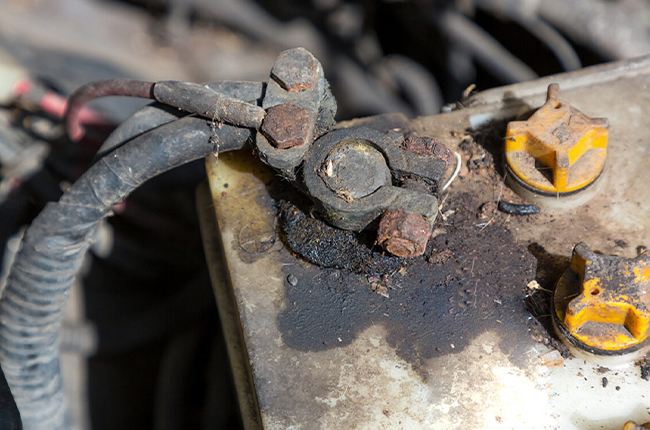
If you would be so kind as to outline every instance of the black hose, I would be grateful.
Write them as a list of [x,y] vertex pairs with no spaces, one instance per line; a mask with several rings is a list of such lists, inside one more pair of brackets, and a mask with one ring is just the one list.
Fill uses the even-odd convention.
[[579,45],[586,46],[607,60],[615,60],[626,59],[647,54],[650,50],[650,34],[648,30],[648,18],[639,16],[639,11],[635,8],[621,7],[621,3],[602,0],[546,0],[534,3],[536,14],[542,19],[550,23],[556,28]]
[[434,115],[439,113],[443,104],[443,100],[439,85],[431,72],[423,66],[410,58],[402,55],[394,54],[383,58],[382,65],[399,87],[407,100],[411,103],[414,108],[415,114],[419,116]]
[[71,286],[98,223],[111,213],[111,208],[122,201],[145,181],[175,167],[212,154],[242,148],[252,136],[252,130],[225,125],[220,128],[212,128],[209,121],[195,117],[185,117],[159,127],[122,146],[97,162],[55,203],[49,203],[26,231],[22,246],[13,263],[0,304],[0,362],[21,414],[26,429],[61,430],[64,425],[64,404],[59,363],[59,335],[63,309]]
[[473,58],[495,77],[506,83],[513,83],[529,81],[538,77],[536,73],[527,65],[505,48],[486,31],[462,14],[449,10],[438,11],[434,10],[429,14],[433,25],[454,43],[471,53]]
[[582,66],[579,56],[568,41],[553,27],[535,15],[530,16],[513,14],[510,18],[519,23],[524,28],[528,30],[531,34],[539,39],[555,56],[565,71],[579,70]]

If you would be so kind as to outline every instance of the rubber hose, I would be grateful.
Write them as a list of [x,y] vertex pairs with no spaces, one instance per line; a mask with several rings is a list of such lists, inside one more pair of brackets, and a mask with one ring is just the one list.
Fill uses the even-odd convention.
[[0,301],[0,362],[22,417],[25,430],[60,430],[64,428],[64,400],[59,362],[59,339],[63,309],[71,286],[99,222],[110,214],[113,206],[121,202],[144,182],[168,170],[186,163],[212,154],[242,148],[252,136],[252,130],[225,125],[220,128],[211,128],[209,121],[195,117],[185,117],[148,132],[101,159],[67,190],[58,202],[49,203],[26,231],[21,248],[11,268],[4,293]]

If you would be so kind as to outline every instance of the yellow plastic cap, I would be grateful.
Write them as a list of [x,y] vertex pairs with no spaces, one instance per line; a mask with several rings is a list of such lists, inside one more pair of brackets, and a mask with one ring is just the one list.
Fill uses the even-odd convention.
[[609,121],[605,118],[590,118],[560,98],[558,84],[552,84],[548,87],[547,100],[527,121],[513,121],[508,124],[505,143],[506,160],[511,170],[519,180],[534,190],[549,193],[570,193],[585,188],[598,178],[605,166],[609,128]]
[[650,253],[646,252],[632,259],[597,254],[593,252],[583,243],[579,243],[574,249],[570,269],[561,278],[556,291],[556,311],[560,320],[570,335],[589,347],[609,351],[617,351],[635,346],[642,342],[648,337],[650,329],[650,311],[648,291],[650,283]]

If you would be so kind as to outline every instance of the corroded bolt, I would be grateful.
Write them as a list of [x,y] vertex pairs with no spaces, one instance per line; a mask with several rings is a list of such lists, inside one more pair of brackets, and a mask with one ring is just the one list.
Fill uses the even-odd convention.
[[452,152],[443,144],[438,140],[431,137],[419,136],[412,132],[411,134],[407,135],[401,145],[403,149],[421,155],[431,155],[443,161],[448,165],[453,157]]
[[377,236],[377,242],[387,251],[394,255],[401,257],[412,257],[422,255],[425,251],[427,243],[431,234],[431,226],[425,218],[419,215],[396,210],[387,210],[382,217],[379,226]]
[[302,108],[291,103],[286,103],[269,108],[263,121],[261,126],[260,131],[269,141],[273,146],[279,149],[286,149],[306,144],[311,134],[311,121],[309,113],[306,109]]
[[316,84],[318,76],[318,62],[312,54],[303,48],[296,48],[281,52],[277,58],[271,71],[272,78],[283,88],[289,92],[299,92],[311,88]]
[[352,141],[346,144],[338,146],[331,151],[325,159],[318,173],[328,187],[338,196],[348,202],[368,196],[391,182],[391,173],[381,152],[367,144],[356,141]]

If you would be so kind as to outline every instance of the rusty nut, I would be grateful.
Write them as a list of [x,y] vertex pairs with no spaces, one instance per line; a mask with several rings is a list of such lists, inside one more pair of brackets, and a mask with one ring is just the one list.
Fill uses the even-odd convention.
[[394,255],[401,257],[413,257],[421,255],[425,252],[427,243],[431,234],[431,226],[425,218],[419,215],[396,210],[387,210],[382,217],[379,226],[377,236],[377,242],[387,251]]
[[443,144],[438,140],[431,137],[421,136],[420,137],[413,133],[407,135],[401,145],[403,149],[416,154],[426,156],[434,156],[434,157],[444,161],[448,166],[453,156],[452,152]]
[[318,63],[313,55],[303,48],[296,48],[281,52],[277,58],[271,71],[272,78],[284,89],[289,92],[299,92],[313,87],[316,83],[318,75]]
[[266,137],[273,146],[279,149],[286,149],[304,145],[308,140],[311,134],[311,122],[309,112],[305,109],[290,103],[286,103],[269,108],[260,128],[260,132]]

